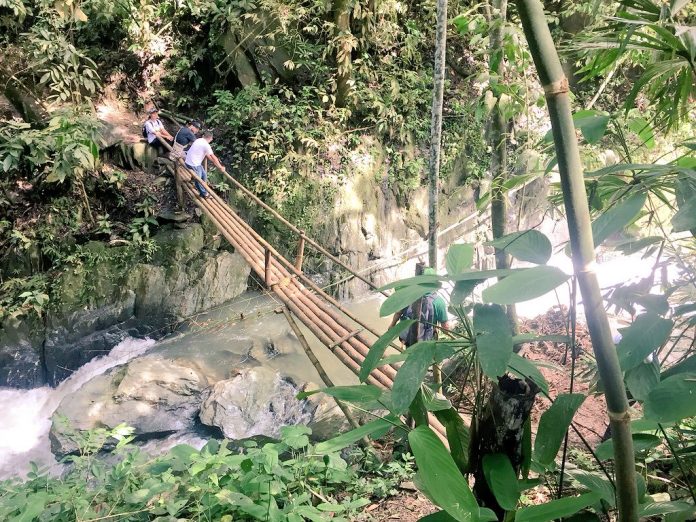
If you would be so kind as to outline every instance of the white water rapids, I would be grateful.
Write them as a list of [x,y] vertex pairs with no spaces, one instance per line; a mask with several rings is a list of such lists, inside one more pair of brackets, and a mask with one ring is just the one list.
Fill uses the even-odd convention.
[[123,364],[142,354],[155,345],[155,341],[149,339],[139,340],[128,338],[115,347],[108,355],[97,358],[84,365],[55,389],[46,386],[29,390],[7,389],[0,389],[0,408],[3,418],[0,428],[0,479],[18,475],[24,475],[30,468],[30,461],[34,461],[41,465],[57,466],[57,461],[51,452],[48,434],[51,424],[51,417],[64,397],[77,390],[94,377],[115,366]]

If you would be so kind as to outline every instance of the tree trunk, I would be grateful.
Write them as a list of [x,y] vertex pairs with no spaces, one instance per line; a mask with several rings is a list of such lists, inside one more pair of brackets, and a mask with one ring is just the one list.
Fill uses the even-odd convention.
[[[507,139],[510,123],[503,115],[498,101],[492,109],[488,127],[488,144],[492,151],[490,168],[492,180],[491,189],[491,229],[494,240],[507,234],[507,225],[508,205],[507,196],[503,188],[503,184],[507,179]],[[497,78],[497,83],[503,83],[505,74],[505,64],[502,54],[502,43],[503,31],[507,15],[507,0],[493,0],[491,18],[490,22],[494,24],[491,32],[489,52],[491,63],[491,76]],[[495,260],[497,269],[505,269],[510,268],[510,258],[504,250],[495,248]],[[515,305],[506,305],[506,311],[513,333],[518,334],[517,319]]]
[[350,13],[348,0],[335,0],[334,7],[334,22],[336,30],[336,54],[337,76],[336,99],[335,103],[337,107],[345,107],[351,90],[352,70],[352,36],[350,30]]
[[495,511],[501,521],[505,510],[499,506],[485,479],[482,462],[485,455],[492,454],[503,454],[508,457],[514,469],[518,474],[523,461],[523,446],[522,442],[525,426],[539,389],[532,381],[513,378],[506,375],[499,378],[499,383],[495,385],[479,420],[474,417],[471,428],[470,457],[470,466],[474,473],[475,483],[473,491],[480,504]]
[[438,263],[438,205],[442,123],[443,99],[445,72],[446,42],[447,14],[447,0],[437,0],[436,40],[434,62],[434,82],[431,121],[431,138],[429,172],[429,265],[437,271]]
[[575,129],[572,118],[568,85],[539,0],[516,0],[526,37],[545,93],[550,116],[568,224],[574,270],[578,281],[600,377],[604,387],[609,419],[612,430],[619,516],[621,522],[638,521],[638,501],[635,477],[635,464],[627,398],[622,374],[594,268],[595,264],[594,248],[582,166]]

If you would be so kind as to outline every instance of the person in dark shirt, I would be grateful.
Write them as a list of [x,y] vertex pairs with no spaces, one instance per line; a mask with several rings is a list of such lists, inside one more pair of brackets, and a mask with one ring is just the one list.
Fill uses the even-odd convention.
[[185,154],[185,148],[196,140],[196,135],[200,130],[202,126],[200,122],[196,120],[192,120],[187,123],[186,126],[181,127],[175,136],[171,155],[171,159],[175,160],[179,158],[184,158]]

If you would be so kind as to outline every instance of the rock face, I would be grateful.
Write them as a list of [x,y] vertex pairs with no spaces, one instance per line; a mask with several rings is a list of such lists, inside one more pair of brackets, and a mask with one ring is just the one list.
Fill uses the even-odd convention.
[[56,282],[58,299],[41,324],[38,320],[6,322],[0,329],[0,386],[33,387],[48,383],[54,386],[92,358],[107,353],[126,336],[161,336],[169,332],[182,319],[220,305],[245,291],[250,270],[240,255],[219,248],[204,232],[203,227],[197,224],[184,225],[178,224],[164,227],[152,238],[157,248],[150,262],[123,266],[118,254],[120,247],[107,249],[103,243],[87,244],[101,261],[89,270],[79,267],[63,273]]
[[164,436],[175,432],[193,429],[204,391],[208,388],[208,379],[184,361],[174,361],[149,357],[144,357],[116,368],[91,380],[79,390],[62,401],[54,416],[50,433],[51,449],[59,457],[78,451],[80,432],[100,427],[113,428],[123,423],[134,428],[136,437],[143,439]]

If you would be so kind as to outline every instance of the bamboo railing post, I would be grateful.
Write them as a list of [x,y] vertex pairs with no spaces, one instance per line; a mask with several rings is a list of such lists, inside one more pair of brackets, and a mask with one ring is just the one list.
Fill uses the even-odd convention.
[[575,127],[572,117],[568,82],[561,65],[546,19],[542,3],[538,0],[516,0],[525,35],[541,82],[544,89],[550,116],[568,224],[574,270],[578,281],[599,373],[604,389],[612,435],[615,465],[618,518],[619,522],[636,522],[639,518],[634,454],[628,402],[621,369],[619,363],[595,270],[595,253],[582,164]]
[[175,165],[174,172],[175,184],[176,188],[177,200],[178,206],[182,209],[180,210],[185,210],[185,205],[184,196],[181,178],[179,174],[179,170]]
[[[325,386],[333,388],[334,384],[327,374],[311,348],[307,340],[286,306],[281,309],[307,356],[319,375]],[[353,428],[358,428],[359,424],[346,405],[338,399],[334,399],[346,418]]]
[[306,232],[302,231],[299,238],[297,255],[295,262],[295,268],[299,271],[301,271],[303,262],[305,245],[305,233]]
[[268,248],[265,248],[264,255],[265,255],[264,262],[264,282],[266,286],[270,288],[270,273],[271,253]]

